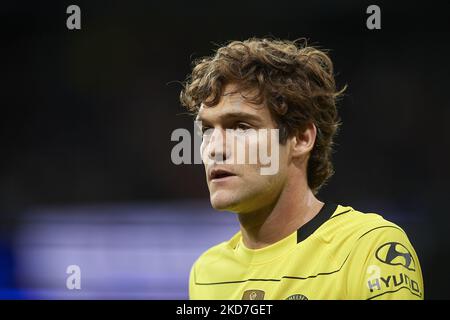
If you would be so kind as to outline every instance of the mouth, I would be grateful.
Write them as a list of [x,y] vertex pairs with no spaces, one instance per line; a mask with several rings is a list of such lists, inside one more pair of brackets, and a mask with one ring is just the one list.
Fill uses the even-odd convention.
[[229,171],[222,169],[213,169],[212,171],[211,169],[209,176],[209,180],[212,182],[217,182],[224,181],[232,177],[236,176],[237,175]]

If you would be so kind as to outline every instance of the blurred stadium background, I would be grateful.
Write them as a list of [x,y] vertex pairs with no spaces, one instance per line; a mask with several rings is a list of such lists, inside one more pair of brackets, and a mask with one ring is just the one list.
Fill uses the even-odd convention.
[[[175,128],[193,129],[192,120],[179,105],[180,82],[189,73],[191,60],[211,53],[217,44],[253,36],[272,36],[291,39],[306,37],[314,44],[331,49],[340,87],[347,83],[349,88],[340,108],[344,125],[338,137],[335,158],[336,174],[320,194],[321,199],[351,206],[366,212],[378,212],[402,226],[407,232],[419,255],[424,273],[425,295],[428,299],[449,298],[450,214],[446,200],[449,190],[450,167],[449,100],[449,2],[436,1],[417,4],[405,1],[230,1],[218,3],[203,2],[103,1],[52,1],[23,3],[4,2],[0,9],[1,50],[0,183],[0,299],[186,299],[189,269],[196,257],[210,246],[230,237],[239,227],[232,214],[212,211],[201,165],[173,165],[169,153],[176,143],[169,140]],[[82,31],[66,30],[66,7],[71,4],[80,5],[82,13]],[[369,31],[365,26],[369,4],[379,4],[382,14],[382,30]],[[81,267],[81,290],[66,290],[66,267],[72,263]]]

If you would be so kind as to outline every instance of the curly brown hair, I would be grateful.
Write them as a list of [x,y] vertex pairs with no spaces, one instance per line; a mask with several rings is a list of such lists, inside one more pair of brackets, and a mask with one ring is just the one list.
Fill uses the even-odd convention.
[[334,77],[332,61],[325,51],[308,45],[305,39],[292,41],[262,38],[251,38],[244,41],[233,41],[217,49],[214,55],[194,61],[193,73],[185,80],[180,96],[181,103],[191,112],[197,113],[202,103],[208,107],[214,106],[220,101],[225,85],[232,83],[237,84],[240,90],[256,89],[256,95],[249,97],[245,97],[247,101],[257,104],[263,103],[267,105],[280,131],[280,143],[285,143],[288,137],[303,131],[308,123],[314,123],[317,129],[317,137],[308,162],[307,171],[308,185],[315,194],[334,173],[331,157],[334,137],[341,123],[336,108],[337,99],[345,89],[337,90]]

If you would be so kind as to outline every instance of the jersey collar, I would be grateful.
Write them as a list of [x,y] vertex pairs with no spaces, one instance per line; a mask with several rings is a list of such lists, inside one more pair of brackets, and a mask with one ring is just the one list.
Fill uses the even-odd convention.
[[295,245],[309,237],[312,234],[325,222],[333,215],[338,207],[336,204],[329,203],[325,203],[317,215],[312,219],[290,235],[279,241],[266,247],[259,249],[250,249],[245,246],[242,239],[242,236],[240,231],[231,239],[230,244],[239,260],[248,264],[257,264],[266,263],[277,258],[291,250],[292,250],[296,247]]
[[298,229],[296,233],[297,233],[297,243],[299,243],[307,238],[312,234],[324,223],[330,218],[337,209],[338,206],[335,204],[326,202],[316,216]]

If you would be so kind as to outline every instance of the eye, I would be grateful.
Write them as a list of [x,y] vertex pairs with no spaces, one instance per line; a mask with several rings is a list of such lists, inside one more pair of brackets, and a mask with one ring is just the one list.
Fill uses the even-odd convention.
[[242,122],[237,123],[234,127],[234,129],[240,132],[244,132],[252,128],[250,125]]
[[[213,129],[211,127],[203,126],[202,126],[200,130],[201,130],[201,134],[203,137],[206,133],[208,135],[212,133],[212,130],[209,129]],[[208,131],[209,130],[211,131]]]

